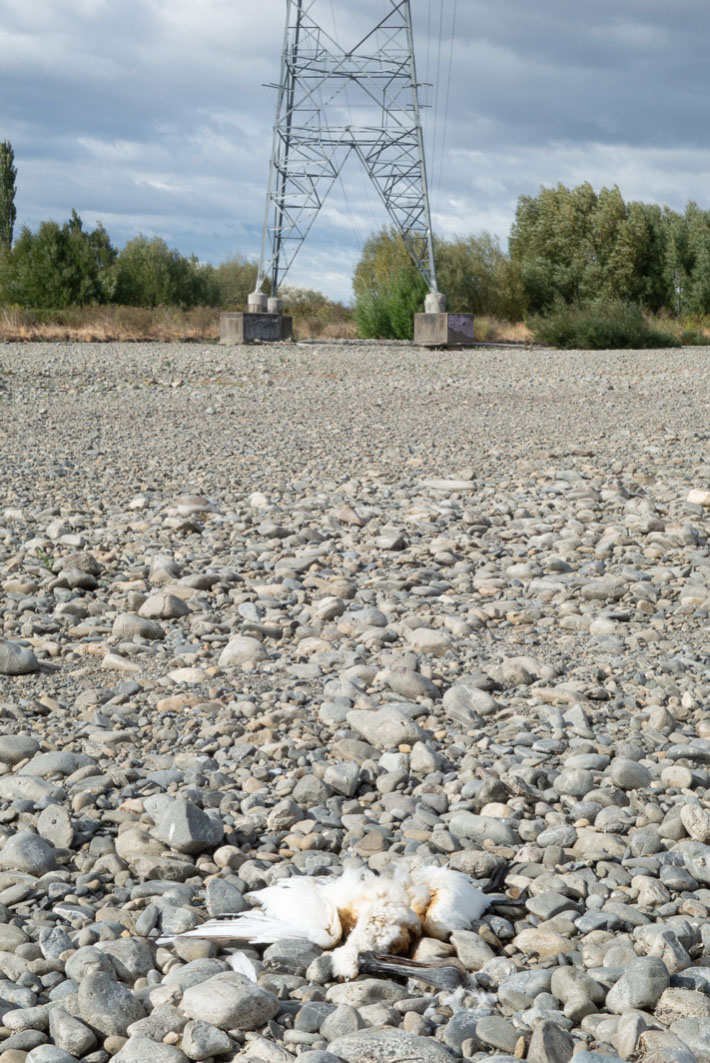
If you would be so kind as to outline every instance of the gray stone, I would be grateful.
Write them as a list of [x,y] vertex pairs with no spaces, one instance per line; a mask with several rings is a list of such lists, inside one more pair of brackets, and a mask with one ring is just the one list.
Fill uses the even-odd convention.
[[56,1045],[44,1044],[34,1048],[27,1054],[26,1063],[78,1063],[77,1057],[73,1054]]
[[706,885],[710,885],[710,846],[706,845],[700,846],[701,843],[697,843],[697,848],[691,852],[685,851],[685,861],[687,869],[691,876],[698,882]]
[[476,1027],[481,1018],[481,1011],[463,1009],[457,1010],[444,1027],[441,1035],[445,1045],[457,1055],[462,1053],[464,1042],[471,1041],[475,1044],[476,1048],[482,1047],[476,1035]]
[[182,797],[177,797],[160,818],[153,832],[157,838],[178,852],[193,855],[217,846],[221,843],[223,836],[222,822],[208,815],[192,802]]
[[220,1055],[229,1051],[232,1046],[231,1038],[224,1031],[209,1023],[198,1020],[190,1020],[184,1028],[181,1042],[182,1050],[190,1060],[200,1061],[216,1055]]
[[620,1014],[630,1008],[653,1009],[663,992],[670,984],[670,975],[664,963],[656,957],[644,956],[630,961],[621,977],[607,994],[606,1007],[614,1013]]
[[689,1017],[675,1021],[671,1027],[671,1032],[694,1053],[699,1063],[710,1063],[710,1019]]
[[24,760],[33,756],[41,748],[38,740],[34,737],[23,733],[0,735],[0,764],[5,764],[12,767]]
[[111,976],[115,976],[115,971],[110,959],[102,950],[92,946],[84,946],[75,950],[71,956],[66,960],[65,971],[67,977],[77,982],[81,982],[88,973],[101,971]]
[[651,1030],[643,1032],[639,1037],[638,1050],[638,1057],[639,1063],[707,1063],[710,1058],[710,1041],[707,1036],[709,1029],[701,1043],[695,1044],[695,1038],[696,1030],[684,1030],[691,1039],[687,1044],[684,1036],[680,1037],[669,1031]]
[[449,828],[453,834],[464,838],[468,838],[481,846],[486,840],[498,845],[520,845],[520,836],[514,826],[507,819],[498,819],[488,816],[480,816],[467,811],[452,813],[449,822]]
[[491,1015],[479,1019],[475,1027],[475,1036],[484,1045],[492,1047],[508,1053],[514,1054],[521,1035],[510,1022],[501,1016]]
[[687,802],[680,807],[680,818],[690,837],[706,845],[710,842],[710,810],[694,802]]
[[55,869],[57,865],[55,849],[48,841],[30,832],[25,831],[15,834],[7,839],[0,853],[0,869],[20,871],[37,877]]
[[166,631],[157,621],[133,614],[127,613],[122,613],[115,617],[112,629],[112,634],[123,639],[131,639],[138,637],[152,641],[165,639]]
[[70,1014],[63,1007],[52,1007],[49,1011],[49,1031],[52,1039],[57,1046],[76,1056],[82,1056],[94,1049],[97,1044],[96,1038],[92,1030],[80,1020]]
[[452,1063],[455,1057],[443,1046],[431,1038],[409,1034],[400,1030],[382,1030],[372,1029],[358,1032],[336,1039],[329,1044],[329,1051],[347,1063]]
[[471,931],[461,930],[456,930],[451,933],[450,941],[456,952],[457,957],[468,971],[478,971],[491,959],[496,955],[491,947],[480,935]]
[[347,723],[368,742],[379,749],[395,749],[401,744],[411,745],[425,738],[425,733],[407,714],[395,706],[387,705],[377,710],[353,710],[347,714]]
[[0,674],[10,676],[20,676],[34,673],[40,671],[40,665],[32,650],[12,641],[0,641]]
[[188,1058],[180,1048],[172,1045],[159,1043],[143,1035],[136,1035],[131,1037],[113,1057],[113,1063],[187,1063]]
[[609,775],[613,783],[621,789],[626,790],[648,787],[652,779],[651,772],[643,765],[633,760],[617,756],[612,762],[609,769]]
[[64,750],[57,750],[44,753],[38,753],[25,765],[20,770],[20,775],[44,778],[54,775],[68,776],[81,768],[96,764],[94,759],[88,755]]
[[237,636],[232,638],[222,652],[218,662],[220,667],[252,666],[260,661],[268,659],[268,653],[260,640],[251,636]]
[[74,838],[74,832],[69,811],[64,805],[52,804],[42,810],[37,821],[37,828],[39,835],[56,847],[65,848],[70,848]]
[[103,971],[91,971],[84,976],[79,986],[78,999],[80,1018],[107,1037],[114,1035],[125,1036],[129,1025],[146,1015],[145,1007],[125,986],[118,982],[109,974]]
[[189,607],[183,599],[166,591],[159,591],[150,595],[139,608],[139,616],[153,620],[170,619],[177,619],[190,613]]
[[117,976],[122,982],[131,985],[139,978],[144,977],[155,965],[153,951],[147,942],[133,938],[120,938],[122,939],[107,942],[102,945],[102,952],[109,958]]
[[223,1029],[256,1030],[278,1013],[280,1006],[277,997],[235,972],[223,972],[186,989],[180,1005],[181,1010],[190,1018],[203,1020]]
[[227,879],[219,878],[213,878],[208,881],[206,892],[206,907],[209,914],[213,919],[232,914],[236,914],[247,909],[248,905],[239,889]]
[[355,1007],[347,1004],[339,1004],[324,1016],[318,1030],[325,1039],[329,1041],[354,1033],[368,1025]]
[[314,959],[321,955],[322,950],[307,940],[294,938],[295,939],[283,939],[271,945],[264,951],[263,958],[265,963],[270,967],[276,970],[284,970],[289,973],[302,975]]
[[480,718],[494,714],[498,707],[497,703],[488,691],[481,688],[480,684],[488,685],[487,677],[480,675],[475,675],[460,679],[444,693],[443,705],[448,717],[461,726],[469,728],[476,725]]
[[531,1036],[526,1059],[531,1063],[568,1063],[573,1054],[574,1046],[574,1041],[572,1037],[566,1030],[562,1029],[552,1020],[544,1019],[535,1027]]

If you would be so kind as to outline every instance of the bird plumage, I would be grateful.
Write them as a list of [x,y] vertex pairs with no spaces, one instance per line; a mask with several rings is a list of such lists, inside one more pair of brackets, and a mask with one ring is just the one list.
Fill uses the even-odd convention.
[[260,907],[237,915],[211,920],[182,935],[228,941],[248,941],[255,944],[271,943],[288,938],[304,938],[324,949],[332,949],[332,969],[335,977],[352,978],[358,974],[358,957],[364,953],[406,954],[415,940],[424,935],[445,940],[452,931],[469,927],[489,908],[490,898],[466,875],[451,869],[402,863],[382,877],[365,868],[348,868],[339,877],[313,877],[299,876],[283,879],[251,895]]

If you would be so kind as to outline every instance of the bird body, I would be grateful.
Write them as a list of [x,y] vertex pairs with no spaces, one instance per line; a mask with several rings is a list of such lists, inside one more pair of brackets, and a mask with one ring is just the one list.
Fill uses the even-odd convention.
[[467,875],[453,870],[431,866],[409,866],[402,864],[386,875],[380,876],[365,868],[348,868],[338,877],[315,877],[297,876],[286,878],[251,895],[261,908],[207,922],[183,935],[220,940],[266,944],[289,938],[304,938],[324,949],[332,949],[332,969],[335,977],[352,978],[358,974],[358,957],[365,953],[406,954],[415,940],[424,935],[446,940],[452,930],[468,928],[489,907],[490,899]]

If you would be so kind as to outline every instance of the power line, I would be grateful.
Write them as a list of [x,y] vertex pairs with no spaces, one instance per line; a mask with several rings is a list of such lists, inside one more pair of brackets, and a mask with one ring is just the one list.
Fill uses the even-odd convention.
[[437,187],[437,213],[440,205],[448,127],[448,120],[453,64],[454,47],[456,35],[457,15],[458,0],[453,0],[453,8],[447,79],[441,152],[441,159]]

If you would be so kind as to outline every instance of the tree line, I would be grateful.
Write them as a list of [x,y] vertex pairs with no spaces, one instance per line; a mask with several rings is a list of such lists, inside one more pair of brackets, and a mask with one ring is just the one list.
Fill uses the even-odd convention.
[[[571,189],[561,184],[519,198],[506,252],[489,233],[434,241],[439,287],[447,296],[449,309],[515,321],[561,309],[619,301],[669,316],[710,315],[710,213],[691,201],[682,214],[654,204],[624,200],[617,186],[596,192],[588,182]],[[118,251],[101,223],[89,231],[75,210],[64,224],[44,220],[34,232],[24,225],[14,240],[16,172],[11,144],[0,141],[0,304],[43,310],[112,303],[134,306],[218,307],[234,309],[244,306],[256,280],[257,265],[239,254],[216,267],[170,248],[162,238],[138,235]],[[386,228],[368,238],[354,273],[355,315],[362,335],[410,337],[413,314],[422,308],[426,288],[396,231]]]

